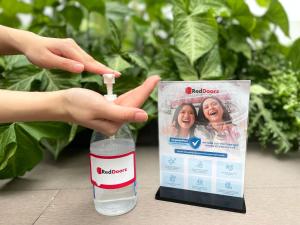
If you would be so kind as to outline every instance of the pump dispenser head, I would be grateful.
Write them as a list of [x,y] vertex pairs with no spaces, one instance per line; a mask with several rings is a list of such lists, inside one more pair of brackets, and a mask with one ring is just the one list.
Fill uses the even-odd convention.
[[113,101],[118,97],[114,94],[113,93],[113,85],[115,82],[115,75],[113,74],[103,74],[104,83],[106,84],[107,91],[107,95],[104,95],[105,99],[112,102]]

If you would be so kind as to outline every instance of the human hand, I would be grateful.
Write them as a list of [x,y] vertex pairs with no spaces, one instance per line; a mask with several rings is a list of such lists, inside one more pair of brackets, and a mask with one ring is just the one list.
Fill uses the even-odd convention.
[[120,73],[111,69],[97,61],[93,57],[89,55],[82,49],[78,45],[73,39],[68,38],[64,39],[43,37],[32,33],[26,33],[24,39],[24,43],[20,49],[26,56],[30,62],[40,67],[51,69],[60,69],[75,73],[80,73],[83,71],[87,71],[93,73],[99,74],[112,73],[117,77],[121,74]]
[[69,122],[73,122],[83,126],[91,128],[109,136],[115,134],[123,123],[128,122],[145,122],[148,118],[147,113],[143,110],[138,108],[145,102],[155,87],[159,80],[159,76],[151,76],[142,85],[122,95],[116,99],[114,104],[107,102],[103,96],[93,91],[80,88],[74,88],[63,91],[64,104],[63,105],[66,117],[65,120]]

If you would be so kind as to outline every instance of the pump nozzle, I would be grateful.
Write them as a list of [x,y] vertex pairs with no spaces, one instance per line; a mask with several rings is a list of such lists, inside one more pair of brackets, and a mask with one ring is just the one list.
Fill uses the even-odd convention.
[[114,94],[113,93],[113,85],[115,82],[115,78],[114,74],[103,74],[104,83],[106,84],[107,91],[107,95],[103,96],[109,101],[113,101],[118,97]]

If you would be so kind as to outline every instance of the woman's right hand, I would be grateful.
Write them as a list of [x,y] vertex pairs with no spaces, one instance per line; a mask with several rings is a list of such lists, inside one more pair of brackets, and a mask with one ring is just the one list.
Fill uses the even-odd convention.
[[57,38],[43,37],[28,31],[20,30],[0,25],[0,54],[23,54],[27,57],[29,61],[38,66],[43,68],[54,69],[54,68],[68,71],[74,73],[81,73],[82,71],[86,71],[97,74],[113,73],[116,76],[120,76],[119,72],[115,71],[96,60],[82,49],[73,39],[67,38]]

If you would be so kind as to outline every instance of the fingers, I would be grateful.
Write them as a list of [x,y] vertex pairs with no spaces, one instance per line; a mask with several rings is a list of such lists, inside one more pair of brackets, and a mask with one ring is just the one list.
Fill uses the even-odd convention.
[[81,73],[84,69],[84,65],[74,60],[66,58],[53,54],[54,53],[50,53],[46,55],[47,60],[46,62],[42,62],[42,66],[49,69],[60,69],[68,71],[74,73]]
[[93,120],[83,124],[83,125],[99,132],[105,135],[110,136],[114,135],[119,129],[120,128],[122,124],[117,123],[109,121],[103,120]]
[[113,70],[107,67],[103,64],[102,64],[97,61],[93,59],[90,60],[92,61],[89,61],[83,62],[85,66],[85,71],[92,72],[90,73],[103,74],[113,74],[116,76],[114,77],[118,77],[122,74],[120,72]]
[[147,113],[143,110],[136,108],[130,107],[126,107],[114,104],[107,102],[104,107],[103,107],[99,113],[99,116],[101,113],[102,117],[102,118],[106,118],[111,121],[120,123],[131,122],[143,122],[147,121],[148,117]]
[[73,39],[64,39],[63,41],[67,42],[66,43],[60,50],[63,56],[70,59],[74,60],[84,65],[84,70],[93,73],[100,74],[111,73],[115,74],[116,77],[120,76],[120,72],[114,70],[97,61],[92,57],[86,53],[83,49],[81,49]]
[[76,43],[76,48],[79,53],[81,54],[84,59],[84,61],[79,61],[85,64],[85,70],[90,72],[93,73],[99,74],[112,73],[117,77],[118,77],[122,74],[119,72],[111,69],[105,65],[97,61],[92,57],[89,55],[82,49]]
[[156,86],[160,79],[161,78],[157,75],[156,75],[149,77],[143,84],[136,88],[118,97],[115,102],[116,103],[123,106],[137,107],[141,107],[143,104],[147,99]]

